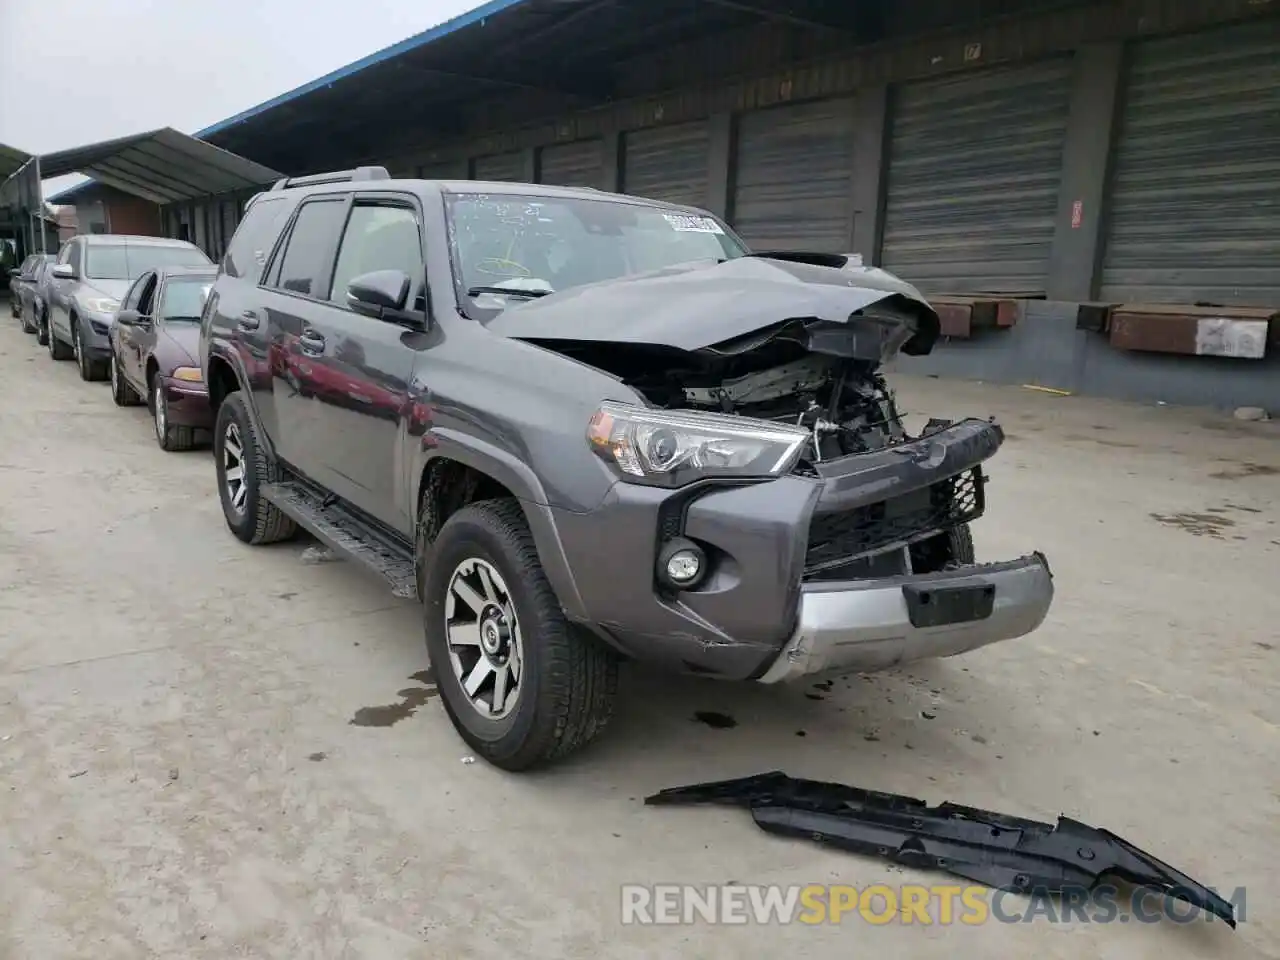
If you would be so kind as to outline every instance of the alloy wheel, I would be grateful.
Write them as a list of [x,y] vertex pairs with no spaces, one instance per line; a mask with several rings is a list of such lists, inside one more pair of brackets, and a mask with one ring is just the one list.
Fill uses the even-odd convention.
[[153,409],[155,429],[158,440],[163,444],[166,440],[167,434],[167,402],[164,390],[164,386],[159,376],[155,377]]
[[524,655],[521,629],[510,593],[502,577],[491,564],[477,557],[459,563],[451,576],[445,603],[445,625],[449,657],[455,676],[472,707],[487,719],[501,719],[509,715],[518,702],[522,686]]
[[111,354],[109,362],[109,373],[111,389],[116,396],[120,396],[120,390],[119,375],[114,350]]
[[238,424],[231,422],[227,424],[222,447],[224,485],[228,503],[237,514],[243,513],[247,491],[245,480],[245,466],[243,456],[243,444]]

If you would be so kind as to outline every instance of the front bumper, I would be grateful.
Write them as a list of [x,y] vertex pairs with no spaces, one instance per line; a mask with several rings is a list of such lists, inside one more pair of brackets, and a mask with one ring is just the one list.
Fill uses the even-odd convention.
[[166,377],[164,381],[168,406],[168,416],[171,424],[202,429],[212,429],[213,419],[207,387],[203,384]]
[[[801,595],[798,624],[789,642],[758,680],[763,683],[775,683],[827,674],[875,672],[916,661],[958,655],[998,641],[1017,638],[1035,630],[1045,619],[1054,595],[1052,576],[1044,556],[1038,553],[1014,561],[965,567],[941,573],[873,580],[805,585]],[[905,588],[927,591],[994,587],[994,600],[989,614],[978,619],[935,626],[913,625]]]
[[[556,588],[575,601],[571,614],[625,655],[678,671],[733,680],[772,678],[770,682],[829,669],[874,670],[924,657],[946,656],[1029,632],[1043,619],[1053,595],[1046,565],[1034,559],[910,577],[882,568],[833,578],[828,570],[815,575],[809,558],[814,521],[908,494],[979,465],[998,449],[1003,438],[998,427],[984,421],[965,422],[883,451],[853,455],[822,464],[818,476],[791,475],[764,482],[740,484],[709,483],[675,491],[617,482],[596,509],[581,513],[552,508],[549,519],[558,541],[539,546],[566,573]],[[941,580],[948,586],[964,586],[966,577],[980,577],[995,589],[994,608],[978,622],[907,630],[902,589]],[[709,558],[709,574],[696,588],[677,592],[663,589],[655,579],[656,560],[663,541],[675,535],[700,543]],[[875,550],[904,552],[902,544],[883,537]]]
[[113,317],[106,314],[93,313],[87,314],[80,325],[81,331],[81,347],[87,357],[91,360],[98,361],[107,360],[110,356],[111,349],[109,339],[109,335]]

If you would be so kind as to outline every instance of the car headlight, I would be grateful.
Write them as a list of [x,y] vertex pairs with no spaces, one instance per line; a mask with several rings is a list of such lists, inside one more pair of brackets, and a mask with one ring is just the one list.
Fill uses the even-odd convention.
[[802,427],[722,414],[660,410],[606,401],[592,417],[586,434],[593,451],[615,467],[626,481],[674,488],[704,477],[763,478],[781,475],[792,468],[811,433]]
[[96,313],[113,313],[120,308],[120,301],[113,298],[105,297],[91,297],[85,299],[83,302],[87,310]]
[[200,369],[196,367],[183,366],[175,368],[171,375],[173,379],[190,382],[202,382],[202,373]]

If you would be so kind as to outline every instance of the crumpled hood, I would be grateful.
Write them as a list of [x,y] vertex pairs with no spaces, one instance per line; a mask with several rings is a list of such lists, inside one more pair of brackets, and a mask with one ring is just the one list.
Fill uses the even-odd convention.
[[915,287],[880,269],[857,266],[837,267],[763,257],[741,257],[718,263],[699,262],[574,288],[509,307],[487,325],[492,332],[524,340],[627,343],[670,347],[691,352],[793,320],[817,320],[846,324],[857,321],[851,314],[882,301],[896,299],[916,317],[916,332],[902,349],[906,354],[927,354],[937,336],[938,316]]

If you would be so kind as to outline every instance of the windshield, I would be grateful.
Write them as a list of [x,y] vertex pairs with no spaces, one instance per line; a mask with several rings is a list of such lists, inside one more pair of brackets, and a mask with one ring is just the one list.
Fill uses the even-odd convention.
[[161,319],[172,321],[181,320],[199,321],[214,278],[210,275],[204,276],[171,278],[165,285],[160,308]]
[[148,270],[171,266],[195,266],[210,265],[211,261],[197,248],[154,244],[89,244],[87,248],[85,274],[87,279],[110,280],[133,280]]
[[[581,285],[701,260],[722,260],[744,256],[747,250],[719,221],[709,215],[684,213],[670,209],[616,200],[497,194],[449,194],[446,202],[455,277],[463,293],[481,310],[499,310],[528,298],[518,292],[542,295]],[[512,296],[492,290],[513,289]]]

